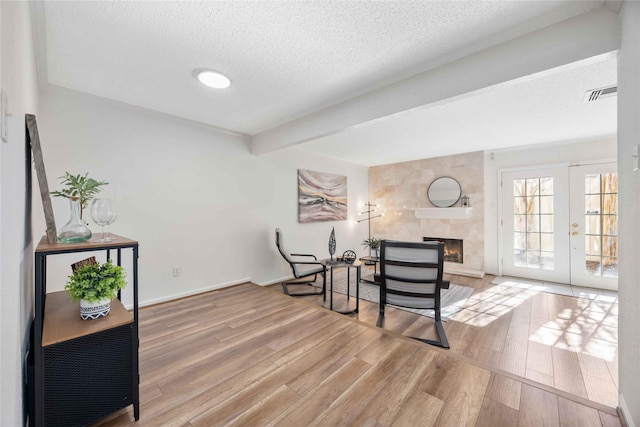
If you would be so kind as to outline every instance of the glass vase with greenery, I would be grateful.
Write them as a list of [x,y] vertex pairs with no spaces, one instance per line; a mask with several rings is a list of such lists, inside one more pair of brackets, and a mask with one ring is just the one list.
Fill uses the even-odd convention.
[[89,201],[98,193],[102,190],[101,187],[109,183],[105,181],[100,181],[87,177],[89,173],[73,175],[66,171],[64,176],[60,177],[61,183],[66,187],[59,191],[52,191],[50,195],[57,197],[64,197],[72,200],[76,198],[79,200],[80,208],[80,218],[82,218],[83,210],[88,207]]

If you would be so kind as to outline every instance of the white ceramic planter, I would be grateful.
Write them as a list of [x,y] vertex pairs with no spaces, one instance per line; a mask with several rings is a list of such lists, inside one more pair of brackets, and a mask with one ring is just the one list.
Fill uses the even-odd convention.
[[81,299],[80,302],[80,316],[83,320],[96,319],[107,315],[110,311],[110,299],[105,299],[95,302],[89,302],[85,300]]

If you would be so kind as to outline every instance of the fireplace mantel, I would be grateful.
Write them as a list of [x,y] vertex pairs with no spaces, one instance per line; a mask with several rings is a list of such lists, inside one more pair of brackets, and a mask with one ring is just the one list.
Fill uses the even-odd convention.
[[415,208],[414,211],[416,218],[423,219],[470,219],[472,212],[472,207],[452,207],[448,208]]

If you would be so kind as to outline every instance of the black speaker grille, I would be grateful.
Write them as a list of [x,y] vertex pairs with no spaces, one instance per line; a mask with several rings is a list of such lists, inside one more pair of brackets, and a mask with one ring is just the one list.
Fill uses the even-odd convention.
[[44,416],[46,426],[81,426],[88,425],[113,412],[133,403],[134,383],[133,356],[133,325],[125,325],[119,327],[45,347],[44,352],[45,367],[44,372],[45,403]]

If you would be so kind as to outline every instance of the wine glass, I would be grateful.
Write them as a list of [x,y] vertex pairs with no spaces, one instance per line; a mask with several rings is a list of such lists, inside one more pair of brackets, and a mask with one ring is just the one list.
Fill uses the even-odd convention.
[[105,239],[104,226],[113,223],[116,217],[115,206],[111,199],[103,198],[97,198],[92,201],[90,213],[91,217],[96,224],[101,226],[101,238],[98,242],[109,242],[113,240],[108,235]]
[[110,230],[109,226],[117,219],[117,213],[115,204],[112,200],[110,204],[111,208],[110,211],[111,215],[109,217],[107,221],[107,234],[106,241],[109,242],[116,240],[116,238],[110,236]]

